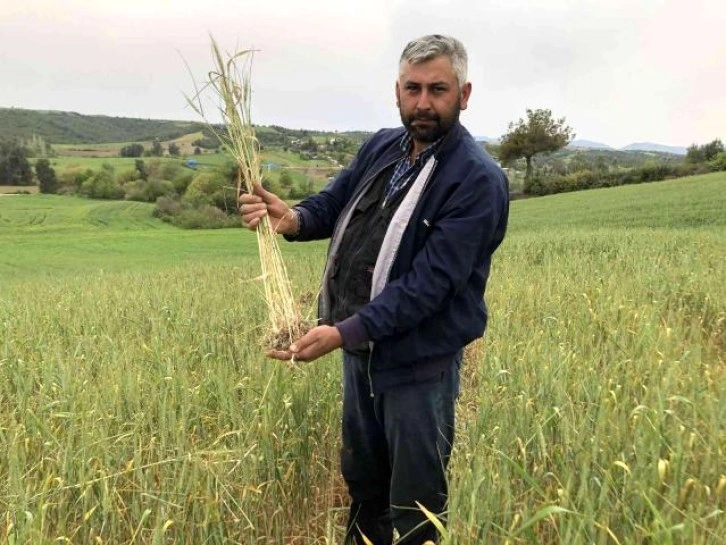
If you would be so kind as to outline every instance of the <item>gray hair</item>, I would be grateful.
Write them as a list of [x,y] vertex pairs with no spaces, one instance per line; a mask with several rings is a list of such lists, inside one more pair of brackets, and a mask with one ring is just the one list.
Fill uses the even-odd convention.
[[458,82],[460,90],[466,81],[467,75],[467,53],[462,43],[453,37],[436,34],[420,37],[410,42],[404,49],[400,59],[400,64],[407,62],[413,64],[429,61],[439,56],[444,55],[449,58],[453,66]]

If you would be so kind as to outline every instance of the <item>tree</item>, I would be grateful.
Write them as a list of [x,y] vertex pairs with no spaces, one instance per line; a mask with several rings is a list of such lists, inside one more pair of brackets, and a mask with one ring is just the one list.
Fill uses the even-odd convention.
[[120,153],[120,157],[142,157],[144,152],[144,146],[138,143],[134,143],[128,145],[121,148]]
[[16,141],[0,141],[0,185],[24,186],[33,184],[33,175],[31,166],[27,158],[27,150]]
[[170,156],[177,157],[179,156],[181,151],[179,146],[175,143],[171,142],[168,147],[168,152]]
[[140,179],[145,180],[149,179],[148,178],[148,174],[145,163],[142,159],[136,159],[135,164],[135,170],[138,171]]
[[20,143],[27,151],[29,157],[42,158],[52,156],[53,152],[49,143],[41,136],[34,133],[29,140],[21,140]]
[[40,193],[52,194],[57,192],[58,188],[58,182],[55,171],[50,164],[49,159],[38,159],[35,164],[36,177],[38,181],[39,189]]
[[565,124],[565,118],[553,119],[550,109],[539,109],[535,110],[527,109],[527,120],[520,118],[517,123],[509,123],[509,131],[502,139],[499,148],[499,158],[504,164],[523,157],[526,162],[525,184],[530,181],[533,173],[533,167],[532,160],[534,156],[540,153],[554,152],[566,146],[574,136],[573,129]]
[[720,153],[724,151],[724,146],[720,139],[715,139],[709,143],[701,146],[694,143],[687,148],[686,162],[693,163],[702,163],[711,161]]
[[711,142],[703,146],[705,161],[711,161],[716,158],[716,156],[725,151],[723,143],[720,139],[716,139]]
[[152,147],[149,153],[153,156],[161,157],[163,154],[164,150],[162,145],[158,138],[157,138],[152,142]]

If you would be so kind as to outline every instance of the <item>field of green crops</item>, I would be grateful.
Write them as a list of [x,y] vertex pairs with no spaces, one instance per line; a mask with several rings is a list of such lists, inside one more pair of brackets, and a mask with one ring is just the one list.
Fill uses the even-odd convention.
[[[180,231],[152,219],[153,205],[37,195],[0,196],[0,489],[0,543],[187,544],[341,544],[347,499],[339,474],[340,362],[337,354],[294,368],[264,358],[258,345],[263,314],[254,234],[242,230]],[[722,173],[658,183],[584,192],[513,202],[509,236],[496,256],[488,291],[491,320],[487,337],[467,348],[451,472],[451,495],[445,544],[722,544],[726,540],[726,178]],[[325,253],[325,244],[282,244],[296,292],[315,292]]]

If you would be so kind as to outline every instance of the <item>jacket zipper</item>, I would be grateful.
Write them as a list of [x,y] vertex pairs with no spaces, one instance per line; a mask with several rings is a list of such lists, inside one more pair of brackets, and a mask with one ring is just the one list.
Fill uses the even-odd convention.
[[[375,399],[372,376],[372,355],[375,344],[373,341],[369,341],[369,352],[367,364],[367,374],[369,382],[370,397]],[[375,172],[375,174],[367,178],[363,186],[362,192],[367,191],[371,181],[376,178],[387,168],[396,163],[400,159],[396,159],[389,162]],[[384,196],[383,207],[385,207],[386,199]]]

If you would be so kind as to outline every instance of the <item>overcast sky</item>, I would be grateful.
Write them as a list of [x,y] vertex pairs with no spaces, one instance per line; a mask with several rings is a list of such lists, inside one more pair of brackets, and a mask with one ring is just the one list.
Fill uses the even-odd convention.
[[564,116],[580,138],[599,141],[617,147],[644,141],[683,146],[726,137],[726,1],[717,0],[199,0],[0,0],[0,107],[60,110],[128,117],[197,120],[196,114],[187,107],[183,95],[194,90],[184,59],[199,80],[212,66],[209,32],[225,50],[255,47],[253,119],[256,124],[327,130],[371,130],[400,123],[393,93],[400,51],[411,38],[430,33],[448,33],[462,40],[469,51],[469,76],[474,92],[461,120],[475,135],[496,137],[507,131],[508,123],[524,116],[527,108],[550,108],[557,117]]

